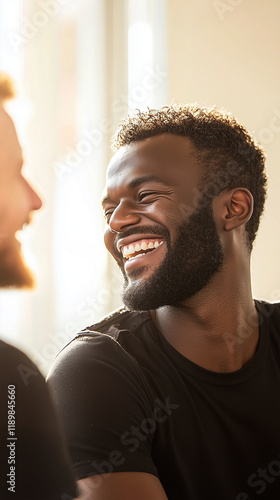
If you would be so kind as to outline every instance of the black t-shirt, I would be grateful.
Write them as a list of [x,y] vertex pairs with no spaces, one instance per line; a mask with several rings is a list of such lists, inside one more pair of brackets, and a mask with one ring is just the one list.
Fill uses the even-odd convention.
[[[216,373],[202,368],[185,358],[169,344],[155,327],[149,313],[136,313],[120,310],[77,336],[58,356],[52,368],[50,379],[59,412],[63,418],[76,478],[116,471],[142,471],[158,476],[170,500],[247,500],[251,499],[280,500],[280,305],[256,302],[259,315],[260,337],[257,351],[252,360],[241,369],[230,373]],[[239,343],[249,331],[240,329],[240,336],[236,339]]]
[[47,384],[38,369],[24,353],[9,344],[0,341],[0,496],[1,500],[11,499],[22,500],[70,500],[76,496],[76,486],[57,416],[55,412]]

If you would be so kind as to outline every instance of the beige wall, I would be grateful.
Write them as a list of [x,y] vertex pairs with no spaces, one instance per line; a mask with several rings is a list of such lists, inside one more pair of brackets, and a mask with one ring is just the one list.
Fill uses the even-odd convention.
[[200,104],[223,107],[232,112],[255,136],[263,145],[267,154],[267,168],[269,176],[269,194],[265,212],[253,253],[252,265],[253,287],[255,297],[271,300],[280,300],[280,170],[279,166],[280,148],[280,69],[279,61],[280,43],[279,21],[280,17],[280,2],[276,0],[228,0],[220,1],[198,0],[168,0],[168,16],[169,100],[179,102],[196,102]]

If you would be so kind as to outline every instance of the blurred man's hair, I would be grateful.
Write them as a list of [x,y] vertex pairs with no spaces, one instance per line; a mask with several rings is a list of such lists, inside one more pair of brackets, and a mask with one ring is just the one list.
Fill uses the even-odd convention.
[[257,144],[244,127],[236,120],[232,114],[212,108],[200,107],[196,105],[175,105],[165,106],[158,110],[149,109],[145,111],[138,111],[137,115],[123,119],[113,139],[113,146],[114,151],[125,145],[164,133],[169,133],[184,136],[191,140],[196,149],[195,154],[197,160],[202,169],[201,183],[198,187],[204,201],[208,202],[224,190],[229,190],[235,187],[245,187],[251,192],[254,199],[254,208],[252,216],[246,225],[248,245],[251,250],[259,225],[261,215],[263,211],[266,195],[267,179],[265,171],[265,156],[261,146]]

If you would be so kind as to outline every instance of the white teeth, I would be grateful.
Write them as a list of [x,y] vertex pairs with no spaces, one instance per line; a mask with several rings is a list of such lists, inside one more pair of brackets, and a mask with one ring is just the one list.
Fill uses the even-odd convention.
[[143,242],[134,244],[131,244],[122,248],[122,251],[123,257],[132,256],[134,257],[131,258],[135,258],[139,256],[146,255],[143,253],[137,255],[137,256],[133,256],[133,254],[142,250],[145,251],[149,249],[157,248],[159,246],[163,243],[163,241],[159,242],[157,241],[153,242],[151,241],[147,244],[144,240]]
[[129,257],[128,260],[132,260],[145,255],[145,253],[140,253],[142,254],[139,254],[135,256]]

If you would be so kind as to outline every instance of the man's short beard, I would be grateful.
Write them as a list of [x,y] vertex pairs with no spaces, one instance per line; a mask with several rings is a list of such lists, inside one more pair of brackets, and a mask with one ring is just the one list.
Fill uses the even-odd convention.
[[125,305],[131,310],[140,311],[153,310],[166,305],[171,305],[175,306],[192,297],[206,286],[214,275],[220,271],[224,260],[223,249],[217,231],[211,206],[210,205],[193,213],[189,218],[178,230],[178,234],[175,244],[171,247],[169,238],[167,238],[167,254],[163,261],[150,278],[141,280],[141,269],[137,270],[140,277],[130,284],[122,267],[125,282],[122,297]]
[[25,263],[22,253],[21,249],[18,245],[17,241],[13,239],[6,240],[8,241],[1,242],[0,249],[0,288],[17,288],[32,289],[34,286],[34,281],[33,276],[31,272]]

